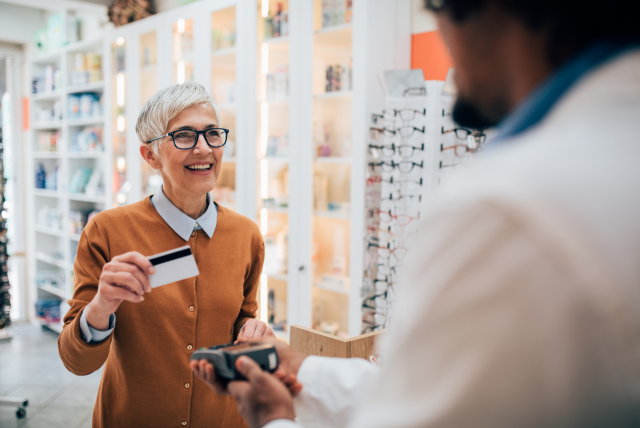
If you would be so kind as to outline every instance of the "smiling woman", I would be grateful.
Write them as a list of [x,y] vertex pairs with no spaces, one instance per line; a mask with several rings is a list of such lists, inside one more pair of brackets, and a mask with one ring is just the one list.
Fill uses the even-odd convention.
[[[84,229],[78,248],[74,269],[76,279],[71,304],[59,342],[60,355],[66,367],[77,375],[89,374],[106,364],[93,417],[93,427],[183,426],[198,427],[240,427],[245,425],[231,398],[218,396],[194,377],[189,365],[191,351],[244,338],[275,336],[267,325],[255,319],[257,308],[256,294],[264,257],[264,244],[259,229],[254,222],[215,203],[209,195],[219,176],[228,130],[221,127],[220,117],[210,96],[199,83],[185,83],[162,90],[149,99],[139,115],[136,130],[141,143],[140,152],[145,161],[163,177],[163,186],[156,194],[137,203],[105,211],[95,216]],[[189,244],[200,272],[197,276],[152,289],[148,277],[155,271],[146,257],[180,247]]]

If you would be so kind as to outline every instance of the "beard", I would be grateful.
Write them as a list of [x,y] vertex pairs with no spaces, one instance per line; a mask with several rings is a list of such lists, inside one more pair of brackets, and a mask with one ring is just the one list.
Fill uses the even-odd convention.
[[466,98],[459,95],[455,102],[452,113],[452,118],[455,123],[464,128],[484,129],[496,126],[500,121],[502,119],[493,119],[484,113],[472,102]]

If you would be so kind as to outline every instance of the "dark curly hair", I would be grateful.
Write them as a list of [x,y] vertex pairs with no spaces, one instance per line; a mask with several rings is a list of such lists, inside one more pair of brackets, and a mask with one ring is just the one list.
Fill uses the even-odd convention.
[[559,64],[593,43],[600,41],[640,42],[640,26],[637,21],[640,16],[640,1],[636,0],[562,0],[425,0],[426,7],[435,12],[447,12],[454,21],[463,21],[474,14],[483,10],[489,2],[493,1],[506,11],[520,19],[533,30],[546,29],[549,35],[548,58],[552,64]]

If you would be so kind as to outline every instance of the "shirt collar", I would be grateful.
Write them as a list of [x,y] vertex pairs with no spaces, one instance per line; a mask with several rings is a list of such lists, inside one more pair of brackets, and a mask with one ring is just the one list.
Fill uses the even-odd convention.
[[543,82],[502,121],[498,128],[496,137],[491,140],[492,144],[524,132],[541,121],[563,95],[582,77],[590,71],[628,48],[634,47],[634,43],[612,42],[598,42],[588,48],[564,65],[557,71]]
[[217,206],[213,201],[209,194],[206,195],[207,201],[207,209],[196,221],[184,213],[171,202],[164,193],[162,186],[159,191],[151,199],[152,204],[163,219],[183,240],[188,241],[193,230],[201,228],[211,238],[216,228],[218,212]]

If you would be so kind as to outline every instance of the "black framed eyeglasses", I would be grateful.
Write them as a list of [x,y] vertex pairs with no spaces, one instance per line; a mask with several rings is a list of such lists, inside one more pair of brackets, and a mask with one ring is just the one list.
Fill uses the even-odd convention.
[[382,114],[372,113],[372,121],[376,124],[380,119],[391,120],[395,118],[395,117],[399,117],[404,122],[414,121],[416,114],[426,116],[426,109],[420,110],[406,108],[404,109],[393,109],[383,110]]
[[190,129],[185,129],[173,131],[159,137],[150,140],[145,143],[148,143],[169,136],[172,138],[174,145],[177,149],[184,150],[191,149],[196,146],[200,135],[204,136],[205,140],[209,147],[216,148],[222,147],[226,144],[228,135],[230,131],[224,128],[210,128],[202,131],[198,131]]
[[403,96],[405,97],[418,96],[426,96],[427,94],[426,87],[411,87],[413,88],[408,88],[403,92]]
[[441,134],[454,133],[457,139],[462,140],[466,140],[469,136],[473,136],[473,137],[478,145],[483,144],[486,138],[486,134],[481,131],[475,130],[471,130],[464,128],[454,128],[449,130],[445,130],[442,126],[441,130]]
[[404,160],[397,163],[393,161],[389,162],[378,162],[380,163],[370,162],[368,165],[372,173],[376,173],[376,167],[385,172],[391,172],[396,168],[402,173],[408,173],[412,172],[415,167],[423,168],[423,160],[419,164],[415,162]]
[[396,135],[396,131],[385,127],[385,128],[370,127],[370,131],[373,133],[376,132],[385,136],[390,137]]

